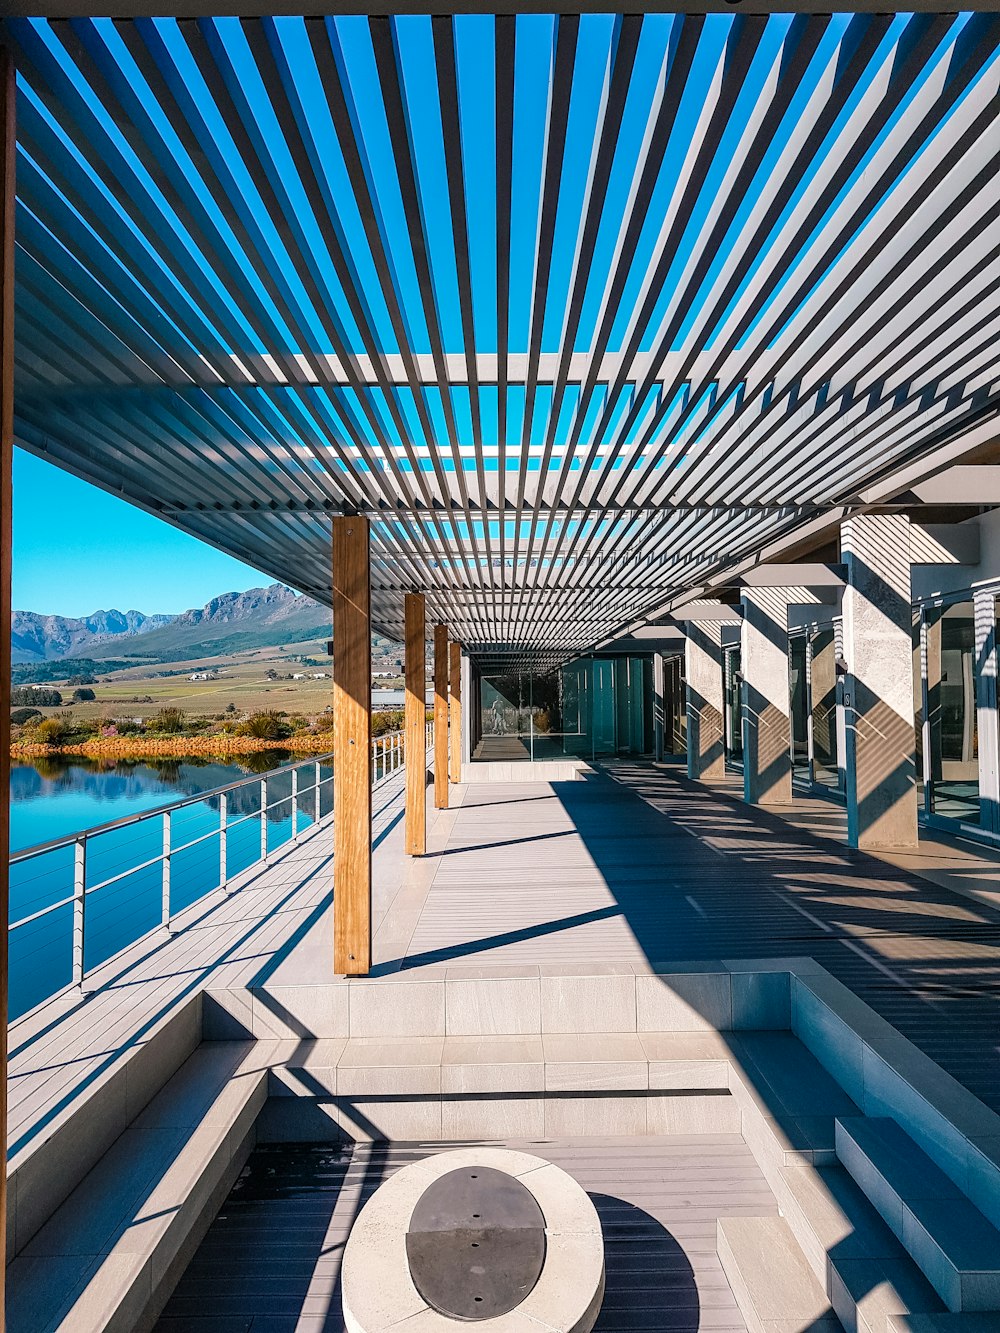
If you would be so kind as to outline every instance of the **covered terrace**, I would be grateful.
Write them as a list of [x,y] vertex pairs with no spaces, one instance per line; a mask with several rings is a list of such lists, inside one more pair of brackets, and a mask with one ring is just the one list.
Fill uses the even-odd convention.
[[[172,920],[167,842],[163,937],[148,936],[15,1026],[0,1215],[12,1264],[12,1330],[150,1328],[258,1141],[531,1141],[705,1137],[753,1156],[751,1188],[726,1204],[761,1223],[748,1233],[721,1213],[700,1221],[734,1326],[912,1333],[892,1320],[1000,1311],[1000,1073],[996,1040],[1000,730],[996,681],[1000,548],[1000,249],[1000,21],[990,10],[885,12],[751,2],[529,12],[467,5],[348,6],[306,17],[251,3],[235,18],[208,4],[8,0],[0,29],[0,619],[10,613],[10,456],[15,442],[331,606],[334,729],[332,810],[272,859],[261,806],[261,866]],[[886,1119],[973,1237],[972,1248],[889,1235],[857,1135],[884,1133]],[[406,644],[405,774],[372,786],[371,632]],[[803,1303],[765,1318],[741,1258],[765,1240],[798,1276]],[[81,925],[89,889],[83,870],[66,892]],[[430,754],[424,746],[428,658],[435,688]],[[274,1327],[328,1327],[324,1310]]]

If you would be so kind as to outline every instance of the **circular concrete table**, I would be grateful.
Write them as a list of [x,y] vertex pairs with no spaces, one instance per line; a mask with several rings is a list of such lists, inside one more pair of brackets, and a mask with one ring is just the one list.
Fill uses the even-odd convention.
[[[540,1158],[511,1150],[476,1148],[440,1153],[401,1169],[381,1185],[360,1213],[347,1240],[342,1267],[343,1312],[349,1333],[383,1333],[406,1321],[406,1333],[456,1333],[457,1327],[472,1325],[483,1333],[521,1333],[530,1328],[567,1333],[589,1333],[599,1313],[604,1293],[604,1244],[599,1218],[586,1192],[566,1172]],[[428,1304],[413,1281],[407,1249],[407,1236],[415,1208],[430,1186],[449,1173],[476,1167],[491,1168],[513,1178],[531,1194],[544,1220],[544,1257],[537,1280],[522,1300],[505,1314],[472,1320],[448,1315]]]

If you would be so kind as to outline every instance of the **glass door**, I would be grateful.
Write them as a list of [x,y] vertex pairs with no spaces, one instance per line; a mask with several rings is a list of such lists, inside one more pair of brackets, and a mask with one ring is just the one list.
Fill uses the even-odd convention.
[[804,782],[809,780],[807,661],[807,638],[803,633],[789,639],[790,740],[794,778]]
[[973,824],[980,823],[979,754],[975,654],[975,621],[973,600],[969,599],[942,608],[931,608],[926,614],[927,728],[928,742],[924,778],[929,790],[930,809],[938,816]]
[[835,630],[831,628],[816,630],[811,637],[810,696],[812,731],[813,781],[835,790],[840,787],[837,735],[837,705],[836,644]]
[[724,649],[725,737],[725,761],[742,767],[743,750],[741,691],[741,651],[739,647]]

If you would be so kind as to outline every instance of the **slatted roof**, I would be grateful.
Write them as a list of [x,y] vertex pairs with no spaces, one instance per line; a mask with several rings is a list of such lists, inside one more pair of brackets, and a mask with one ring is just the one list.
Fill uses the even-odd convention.
[[429,612],[484,660],[552,664],[625,630],[732,558],[746,556],[910,460],[956,439],[975,444],[994,435],[999,383],[1000,19],[991,15],[618,15],[590,13],[250,19],[8,20],[4,31],[18,62],[17,441],[322,600],[330,600],[329,515],[360,510],[373,518],[373,612],[380,629],[399,637],[403,593],[425,590]]

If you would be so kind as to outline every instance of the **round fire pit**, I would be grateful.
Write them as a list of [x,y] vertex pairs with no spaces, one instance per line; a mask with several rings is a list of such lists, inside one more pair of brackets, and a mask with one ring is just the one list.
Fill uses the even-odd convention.
[[401,1169],[376,1191],[356,1220],[345,1249],[342,1273],[344,1317],[350,1333],[380,1333],[407,1319],[407,1333],[438,1333],[459,1323],[480,1322],[485,1331],[522,1330],[527,1315],[559,1333],[589,1333],[599,1312],[604,1290],[603,1237],[595,1208],[583,1189],[560,1168],[528,1154],[498,1149],[469,1149],[443,1153]]

